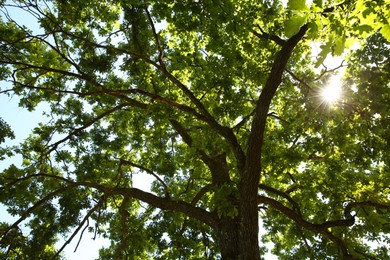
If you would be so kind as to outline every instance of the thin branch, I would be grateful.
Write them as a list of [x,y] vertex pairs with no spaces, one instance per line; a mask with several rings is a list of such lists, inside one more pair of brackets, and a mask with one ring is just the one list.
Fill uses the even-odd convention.
[[[176,131],[181,137],[184,141],[189,147],[192,147],[193,141],[193,140],[184,127],[177,121],[173,119],[171,119],[169,120],[171,124]],[[200,149],[196,149],[197,152],[200,156],[202,160],[205,164],[209,166],[212,160],[204,151]]]
[[144,7],[144,9],[147,15],[148,19],[149,22],[152,29],[153,35],[155,39],[156,44],[159,52],[159,56],[158,59],[161,65],[165,67],[163,60],[164,52],[161,46],[160,41],[155,28],[154,23],[151,17],[150,13],[147,8],[148,7]]
[[139,165],[133,162],[126,160],[122,158],[119,158],[121,164],[123,165],[127,165],[135,167],[151,175],[158,180],[158,181],[163,187],[165,191],[165,196],[168,198],[170,198],[170,194],[168,186],[165,183],[160,177],[151,170],[141,165]]
[[278,116],[276,112],[271,112],[267,114],[269,115],[268,116],[273,118],[278,119],[278,120],[288,124],[290,123],[286,120]]
[[296,223],[304,228],[314,232],[319,233],[323,235],[329,239],[337,246],[342,250],[344,256],[348,256],[348,250],[344,242],[339,238],[334,235],[327,229],[331,227],[342,226],[350,226],[354,224],[354,219],[348,220],[331,221],[320,224],[314,224],[307,221],[303,219],[300,215],[276,200],[266,197],[267,196],[258,195],[258,203],[262,204],[266,204],[271,206],[281,212]]
[[58,145],[67,141],[75,135],[80,132],[84,130],[103,118],[112,113],[122,108],[127,106],[127,104],[122,104],[106,111],[98,116],[92,120],[88,122],[81,127],[75,129],[64,138],[50,145],[48,148],[51,148],[44,154],[49,154],[58,147]]
[[[140,94],[144,96],[149,97],[153,100],[155,100],[168,105],[173,108],[175,108],[183,112],[190,114],[203,121],[208,121],[204,116],[200,114],[194,109],[190,107],[176,102],[156,94],[150,93],[146,91],[139,89],[127,89],[111,90],[101,86],[102,90],[100,91],[84,92],[68,90],[64,90],[27,85],[19,82],[16,83],[27,88],[38,90],[46,91],[50,93],[55,93],[72,94],[77,95],[81,97],[92,96],[96,96],[104,94],[120,97],[121,98],[131,105],[144,109],[148,109],[148,105],[140,102],[134,99],[131,99],[123,94]],[[2,91],[0,93],[5,93],[15,91],[15,88]]]
[[255,108],[252,112],[244,117],[243,118],[242,120],[235,125],[234,125],[232,129],[234,130],[239,129],[244,126],[255,113]]
[[301,226],[297,225],[296,226],[303,240],[306,247],[307,252],[310,254],[311,258],[312,260],[313,258],[313,256],[312,249],[309,244],[303,231]]
[[81,241],[84,233],[85,231],[89,226],[89,218],[86,219],[87,224],[82,231],[80,235],[79,239],[75,248],[74,253],[76,252]]
[[205,185],[207,186],[202,187],[192,200],[191,203],[191,205],[195,206],[198,201],[208,192],[209,192],[213,185],[209,184]]
[[104,45],[94,42],[91,41],[82,37],[71,33],[67,31],[61,31],[61,32],[70,37],[79,40],[84,41],[87,45],[92,46],[96,48],[100,48],[103,49],[122,54],[124,54],[138,58],[160,70],[162,69],[162,68],[159,64],[142,54],[125,49],[119,48],[112,45]]
[[255,30],[254,29],[250,31],[255,35],[255,36],[262,40],[264,39],[268,40],[272,40],[273,41],[277,44],[283,47],[283,45],[284,47],[287,43],[288,42],[275,35],[271,35],[262,30],[262,28],[258,25],[255,26],[260,30],[261,33],[259,33]]
[[43,205],[51,199],[56,196],[70,189],[75,187],[75,185],[74,185],[70,184],[72,185],[67,186],[50,193],[39,200],[31,207],[24,211],[20,218],[16,221],[4,231],[1,237],[5,237],[10,230],[18,227],[19,224],[23,221],[33,212],[38,208]]
[[203,115],[198,113],[196,110],[189,106],[181,104],[169,99],[156,94],[151,93],[143,90],[137,89],[132,89],[130,90],[120,90],[120,92],[125,92],[123,93],[130,92],[139,93],[139,94],[152,98],[152,100],[156,100],[160,102],[168,105],[171,107],[192,115],[202,121],[207,122],[209,121],[209,119]]
[[331,14],[335,9],[339,7],[343,7],[346,3],[346,1],[343,1],[343,2],[336,4],[336,5],[325,8],[321,13],[321,15],[325,16],[326,18],[330,12]]
[[310,90],[312,90],[314,89],[303,80],[301,79],[293,73],[293,72],[286,68],[285,71],[289,73],[287,74],[290,74],[295,80],[299,81],[299,82]]
[[[210,171],[212,176],[213,184],[217,184],[225,183],[230,181],[230,177],[226,165],[226,155],[225,153],[215,156],[211,157],[204,151],[200,149],[196,149],[197,153],[199,154],[202,161],[206,164]],[[173,127],[179,134],[183,139],[186,144],[190,147],[192,147],[193,140],[182,125],[177,121],[173,119],[169,120]]]
[[26,67],[24,68],[31,68],[35,69],[44,70],[47,72],[59,73],[59,74],[68,76],[83,80],[89,81],[90,80],[88,77],[87,79],[85,75],[82,75],[68,71],[54,68],[39,66],[22,62],[21,61],[11,60],[0,60],[0,63],[15,65],[21,65]]
[[[100,207],[104,200],[104,196],[101,196],[101,197],[98,203],[90,210],[88,212],[76,229],[68,239],[56,253],[53,257],[52,260],[56,259],[59,255],[65,248],[73,239],[77,234],[83,226],[84,224],[96,210]],[[80,240],[77,245],[78,247]],[[76,252],[77,248],[77,246],[75,250]],[[80,238],[81,240],[81,235]]]
[[325,69],[320,75],[313,80],[314,81],[316,81],[322,78],[325,74],[333,72],[341,68],[347,66],[345,65],[344,64],[344,60],[343,60],[340,65],[332,69],[330,69],[328,70],[326,66],[323,63],[322,65]]
[[356,207],[373,207],[376,209],[382,209],[390,212],[390,205],[383,204],[370,201],[364,201],[360,202],[352,202],[348,203],[344,210],[344,214],[346,218],[354,217],[351,214],[352,209]]
[[56,175],[39,173],[40,174],[35,174],[27,175],[27,176],[11,180],[13,181],[5,185],[0,188],[0,192],[2,190],[10,189],[9,188],[17,183],[37,177],[48,177],[56,179],[65,182],[72,181],[71,179],[67,179],[61,176]]
[[300,215],[301,215],[299,206],[297,202],[295,201],[286,193],[271,187],[263,184],[259,184],[259,188],[268,192],[270,192],[277,195],[282,197],[286,199],[293,207],[296,212]]

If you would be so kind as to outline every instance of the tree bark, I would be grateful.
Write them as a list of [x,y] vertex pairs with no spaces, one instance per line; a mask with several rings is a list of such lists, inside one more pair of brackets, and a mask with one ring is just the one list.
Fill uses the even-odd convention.
[[240,251],[240,255],[239,259],[245,260],[254,259],[259,259],[260,257],[258,238],[259,227],[258,222],[258,206],[257,199],[261,168],[261,156],[263,143],[263,139],[266,127],[266,121],[271,102],[282,80],[282,76],[294,48],[306,33],[309,25],[302,26],[299,32],[284,43],[276,57],[269,76],[257,102],[254,115],[249,138],[245,169],[240,172],[239,197],[239,226],[240,230],[239,235]]
[[255,198],[257,197],[257,185],[259,181],[260,173],[254,174],[247,173],[242,175],[242,179],[239,188],[239,230],[240,254],[238,259],[247,260],[254,259],[258,260],[260,256],[258,240],[259,227],[258,222],[258,204]]
[[239,245],[239,239],[238,241],[239,236],[238,232],[239,232],[238,218],[222,217],[219,221],[217,232],[217,242],[221,251],[221,255],[223,260],[235,260],[239,259],[240,250]]

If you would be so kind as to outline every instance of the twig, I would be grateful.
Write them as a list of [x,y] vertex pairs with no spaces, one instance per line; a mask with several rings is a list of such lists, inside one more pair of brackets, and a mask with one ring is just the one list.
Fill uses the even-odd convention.
[[322,78],[325,74],[336,71],[337,70],[341,68],[342,67],[347,66],[342,63],[346,62],[343,60],[340,65],[332,69],[330,69],[328,70],[326,66],[323,63],[322,65],[325,69],[320,75],[313,80],[314,81],[316,81]]
[[168,187],[162,179],[156,174],[151,170],[143,166],[137,164],[133,162],[126,160],[122,158],[119,158],[120,162],[124,165],[129,165],[140,169],[140,170],[144,171],[149,174],[156,178],[162,185],[164,188],[166,197],[169,198],[170,196],[169,188]]
[[293,72],[286,68],[285,71],[289,73],[287,74],[290,74],[294,79],[298,81],[310,90],[312,90],[314,89],[303,80],[301,79],[293,73]]
[[274,41],[277,44],[283,47],[284,46],[288,43],[287,42],[279,37],[275,35],[271,35],[262,30],[262,28],[258,25],[256,25],[259,30],[260,30],[261,34],[254,30],[251,31],[254,35],[260,39],[265,39]]
[[155,40],[159,53],[159,55],[158,59],[161,65],[165,67],[163,60],[164,53],[160,43],[160,41],[155,28],[154,23],[151,17],[150,13],[147,8],[148,7],[144,7],[144,9],[147,15]]
[[64,138],[50,145],[48,151],[45,152],[45,154],[49,154],[58,147],[61,143],[65,142],[78,133],[84,130],[103,118],[112,113],[122,108],[127,106],[127,104],[121,104],[119,105],[106,111],[87,123],[81,127],[75,129]]
[[15,228],[23,221],[33,212],[38,208],[51,199],[57,195],[62,193],[74,187],[76,185],[69,185],[50,193],[41,199],[37,202],[31,207],[24,211],[20,218],[16,221],[4,231],[1,237],[5,237],[10,230]]
[[[86,221],[89,221],[89,218],[96,210],[101,204],[104,200],[102,195],[99,201],[86,215],[77,228],[69,238],[56,253],[53,257],[52,260],[56,259],[59,255],[65,248],[73,239],[77,234],[82,227]],[[82,235],[86,227],[87,228],[89,226],[89,222],[88,225],[85,227],[80,236],[80,238],[74,252],[76,252],[78,246],[82,237]]]

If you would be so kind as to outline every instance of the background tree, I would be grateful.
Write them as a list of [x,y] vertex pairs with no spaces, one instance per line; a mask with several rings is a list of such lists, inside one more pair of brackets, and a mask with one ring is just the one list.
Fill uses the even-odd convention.
[[[23,166],[12,165],[0,174],[1,191],[0,200],[18,220],[14,224],[1,223],[1,256],[12,259],[27,255],[34,259],[58,258],[66,244],[58,250],[52,247],[60,235],[71,241],[92,219],[97,224],[88,231],[104,235],[112,241],[111,247],[100,251],[102,259],[188,259],[192,258],[259,259],[266,249],[259,246],[259,219],[263,221],[262,241],[272,241],[275,245],[273,252],[282,259],[316,259],[330,257],[345,259],[388,258],[386,246],[372,248],[368,242],[373,241],[389,244],[390,205],[389,146],[389,50],[385,38],[389,39],[389,3],[384,1],[314,1],[310,6],[301,0],[291,0],[284,6],[276,1],[86,1],[25,1],[3,2],[0,41],[0,78],[13,84],[0,92],[21,97],[20,106],[32,110],[40,103],[47,103],[49,122],[34,129],[33,134],[12,152],[23,155]],[[314,65],[319,66],[329,54],[340,55],[354,43],[370,36],[368,43],[350,57],[342,99],[334,103],[326,103],[318,96],[330,73],[327,69],[315,73]],[[16,8],[37,18],[42,31],[37,33],[19,24],[8,13],[9,8]],[[151,175],[155,179],[150,190],[133,187],[132,175],[136,175]],[[310,50],[313,42],[321,43],[321,51],[313,62]],[[13,135],[6,123],[1,121],[2,140]],[[25,222],[31,233],[22,233],[20,227]]]

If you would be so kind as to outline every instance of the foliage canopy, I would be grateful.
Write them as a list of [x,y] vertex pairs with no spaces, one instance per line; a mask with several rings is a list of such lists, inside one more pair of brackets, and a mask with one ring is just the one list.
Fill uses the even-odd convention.
[[[59,258],[63,249],[53,246],[60,235],[71,241],[92,220],[97,224],[88,231],[110,238],[112,247],[100,250],[101,259],[259,259],[266,250],[264,242],[274,242],[273,253],[284,259],[322,259],[329,258],[352,259],[382,259],[389,257],[390,207],[389,147],[390,143],[390,50],[389,1],[314,1],[309,5],[303,0],[289,0],[285,5],[277,1],[218,0],[112,1],[25,1],[2,1],[0,27],[0,79],[4,82],[0,93],[17,95],[20,99],[20,106],[32,111],[41,103],[46,104],[48,121],[34,129],[30,137],[17,147],[2,147],[0,157],[22,154],[24,165],[8,167],[0,175],[0,200],[18,220],[14,223],[0,223],[0,257],[17,260],[25,255],[35,259]],[[354,43],[360,43],[360,49],[348,55],[346,68],[342,98],[334,103],[326,103],[318,96],[336,69],[318,68],[329,55],[343,55]],[[133,175],[154,177],[149,190],[133,186]],[[40,28],[22,24],[11,15],[12,11],[35,18]],[[7,123],[0,120],[0,142],[14,136]],[[311,49],[314,43],[321,44],[321,50],[313,60]],[[23,224],[28,226],[29,233],[20,231]],[[377,242],[380,246],[372,247],[370,242]]]

